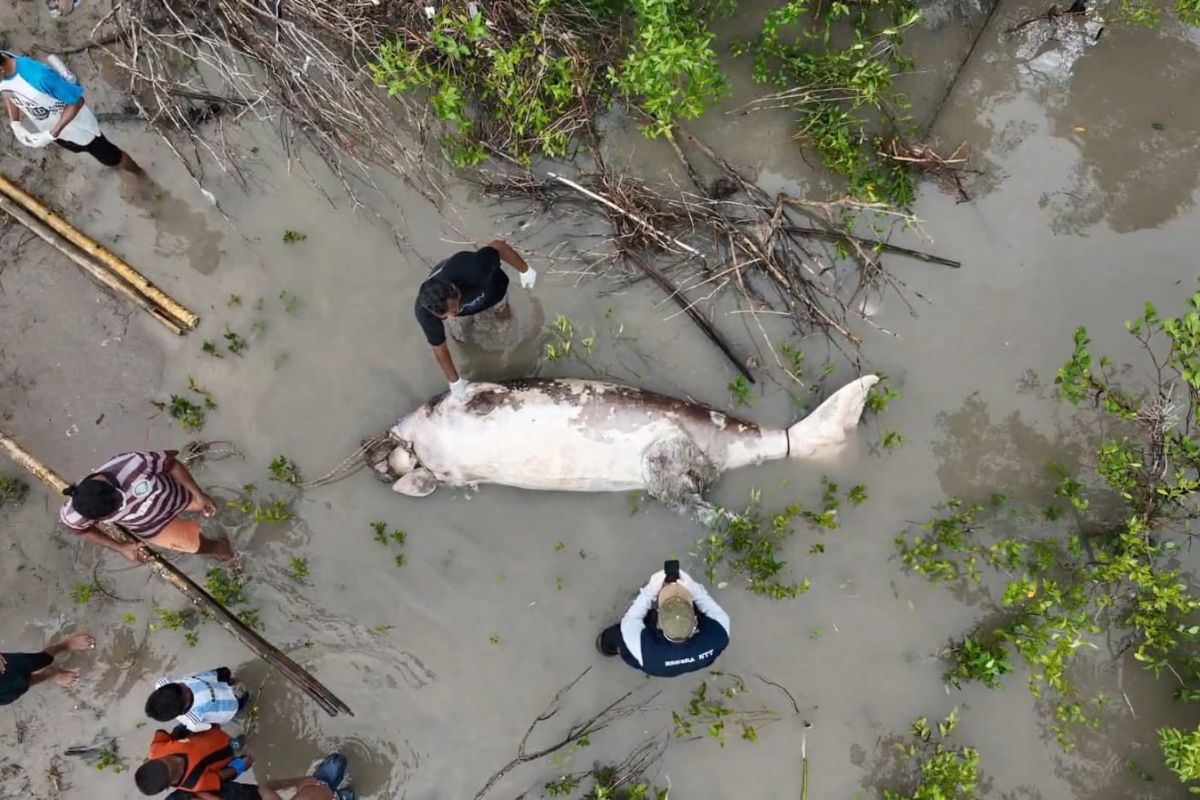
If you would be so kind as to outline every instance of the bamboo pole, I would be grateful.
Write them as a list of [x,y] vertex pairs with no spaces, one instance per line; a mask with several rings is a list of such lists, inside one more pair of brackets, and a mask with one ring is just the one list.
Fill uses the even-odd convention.
[[[244,623],[180,570],[149,548],[144,549],[148,552],[144,562],[195,605],[202,607],[211,614],[222,627],[303,691],[332,717],[341,712],[354,716],[352,710],[314,677]],[[68,485],[63,478],[39,461],[8,435],[0,430],[0,448],[15,462],[57,493],[61,493]],[[142,541],[121,526],[102,524],[101,528],[116,541]]]
[[52,212],[39,200],[0,174],[0,191],[9,196],[17,203],[85,253],[99,262],[101,266],[118,276],[143,295],[148,301],[162,309],[165,314],[175,319],[181,328],[191,330],[197,326],[199,319],[197,315],[180,304],[156,285],[109,250],[81,232]]
[[65,256],[77,264],[97,280],[148,313],[178,336],[185,332],[174,319],[114,275],[103,269],[72,244],[66,241],[39,219],[31,214],[5,194],[0,193],[0,209],[7,213]]

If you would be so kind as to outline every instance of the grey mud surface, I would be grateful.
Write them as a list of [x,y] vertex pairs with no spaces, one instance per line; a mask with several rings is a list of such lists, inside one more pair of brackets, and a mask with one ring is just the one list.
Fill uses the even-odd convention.
[[[863,325],[865,365],[891,374],[905,396],[833,464],[771,464],[725,476],[713,499],[737,507],[758,486],[767,508],[818,501],[820,476],[868,486],[870,501],[844,513],[836,533],[799,528],[786,554],[813,589],[795,601],[767,602],[733,586],[714,592],[733,617],[733,643],[718,668],[748,677],[752,702],[789,712],[755,742],[672,741],[655,774],[681,800],[797,798],[801,720],[810,719],[811,798],[868,797],[888,774],[889,743],[917,716],[939,717],[959,707],[961,741],[980,747],[989,797],[1020,799],[1174,797],[1153,742],[1155,724],[1191,722],[1170,704],[1169,690],[1131,670],[1125,680],[1136,717],[1120,702],[1107,711],[1103,730],[1064,756],[1049,735],[1047,717],[1014,674],[1005,691],[947,690],[933,652],[981,617],[980,597],[959,597],[903,573],[893,556],[892,537],[950,495],[985,497],[994,491],[1044,504],[1052,488],[1040,465],[1077,463],[1097,435],[1054,399],[1052,380],[1078,324],[1088,325],[1099,348],[1123,357],[1122,324],[1148,300],[1177,309],[1195,281],[1199,45],[1194,31],[1112,29],[1059,80],[1024,70],[1005,28],[1044,11],[1043,4],[1003,3],[932,132],[949,147],[966,140],[980,169],[969,204],[927,184],[916,207],[930,241],[907,242],[964,261],[961,271],[895,258],[889,263],[917,314],[891,294],[874,320],[894,337]],[[199,438],[234,441],[244,457],[212,461],[196,472],[203,485],[285,493],[266,476],[270,459],[284,453],[314,477],[444,385],[411,316],[412,294],[429,265],[467,241],[507,235],[543,274],[532,295],[513,286],[517,328],[507,357],[475,347],[459,358],[469,376],[601,375],[730,409],[731,370],[657,292],[644,284],[609,295],[614,283],[581,277],[582,261],[545,256],[573,227],[538,216],[517,220],[458,185],[442,211],[394,183],[369,211],[354,211],[315,158],[289,164],[272,130],[227,129],[252,155],[249,194],[211,165],[204,180],[233,224],[208,204],[160,140],[128,122],[108,128],[151,172],[158,187],[140,191],[81,157],[7,147],[1,166],[202,315],[200,330],[176,339],[126,303],[110,298],[55,253],[11,225],[0,240],[0,421],[53,469],[75,478],[118,449],[182,446],[190,437],[151,405],[196,379],[219,403]],[[179,631],[151,630],[152,604],[178,610],[182,598],[151,575],[56,531],[57,499],[36,486],[23,508],[0,515],[0,650],[34,649],[63,632],[93,630],[99,649],[69,659],[84,675],[76,689],[36,691],[0,714],[2,750],[24,773],[0,773],[5,795],[113,800],[135,796],[130,775],[97,771],[62,751],[114,736],[126,767],[136,766],[151,734],[141,708],[154,676],[229,664],[260,688],[260,715],[248,730],[259,779],[299,774],[328,749],[344,748],[362,797],[467,799],[511,756],[522,733],[559,686],[592,667],[546,734],[648,682],[619,663],[599,660],[591,643],[664,557],[690,558],[702,530],[651,503],[631,514],[626,497],[532,493],[493,487],[405,499],[363,474],[298,496],[296,524],[231,525],[266,633],[348,702],[357,716],[329,719],[210,623],[190,648]],[[690,128],[733,160],[757,171],[764,185],[820,196],[833,191],[789,142],[786,114],[739,117],[713,112]],[[667,682],[645,712],[596,737],[590,749],[514,771],[494,797],[538,796],[545,780],[666,735],[700,676]],[[970,39],[953,12],[910,38],[920,72],[908,79],[920,110],[932,106]],[[83,12],[55,25],[29,1],[3,13],[15,48],[81,41],[92,23]],[[542,329],[559,313],[597,341],[590,356],[550,362],[541,359]],[[609,142],[633,169],[651,173],[674,156],[618,127]],[[765,381],[748,417],[781,426],[798,415],[782,383]],[[714,321],[750,354],[762,347],[757,329],[719,303]],[[221,338],[227,324],[250,341],[244,356],[206,357],[200,343]],[[374,520],[408,532],[404,567],[370,535]],[[79,55],[71,63],[93,85],[112,73],[101,60]],[[70,592],[97,577],[107,592],[78,607]],[[878,447],[883,429],[901,430],[910,443],[895,453]],[[312,575],[299,583],[288,576],[289,557],[306,558]],[[89,95],[102,112],[120,96],[100,86]],[[1112,693],[1113,676],[1086,665],[1086,677]],[[795,716],[786,698],[755,674],[789,688],[801,710]],[[1125,767],[1131,758],[1159,779],[1145,784]],[[285,228],[309,234],[302,244],[282,244]],[[816,339],[803,343],[817,365],[826,351]],[[200,578],[207,566],[193,559],[177,563]],[[842,361],[830,388],[852,373]],[[731,36],[757,23],[732,21]],[[63,774],[57,795],[46,772]],[[750,85],[740,64],[734,88]],[[299,299],[289,314],[281,290]]]

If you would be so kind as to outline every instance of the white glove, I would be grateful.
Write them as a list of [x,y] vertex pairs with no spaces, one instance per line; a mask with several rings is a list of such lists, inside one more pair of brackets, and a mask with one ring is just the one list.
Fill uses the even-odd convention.
[[531,267],[528,267],[525,272],[519,273],[520,285],[525,289],[532,289],[536,283],[537,273],[535,269]]
[[461,401],[466,399],[468,382],[460,376],[458,380],[449,383],[449,390],[452,397],[457,400]]
[[11,121],[10,125],[16,138],[24,145],[28,147],[38,148],[43,147],[55,141],[55,137],[50,132],[32,131],[28,130],[20,121]]
[[679,574],[678,583],[692,595],[694,596],[705,591],[703,585],[694,580],[691,576],[681,570]]
[[651,576],[647,584],[643,587],[642,591],[648,593],[652,596],[657,596],[661,590],[665,582],[665,571],[660,570]]

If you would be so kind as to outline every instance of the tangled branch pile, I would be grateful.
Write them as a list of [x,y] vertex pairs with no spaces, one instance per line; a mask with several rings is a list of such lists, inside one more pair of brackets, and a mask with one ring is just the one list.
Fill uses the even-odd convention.
[[[849,327],[848,317],[861,314],[863,293],[901,286],[881,265],[881,254],[891,252],[953,267],[958,263],[855,235],[849,227],[860,211],[908,224],[914,220],[882,203],[864,204],[848,199],[831,202],[809,201],[783,194],[771,195],[697,139],[688,137],[718,167],[719,178],[704,186],[687,160],[688,170],[697,184],[693,193],[651,185],[630,176],[615,174],[600,164],[599,170],[578,178],[580,185],[608,200],[611,205],[597,203],[564,181],[542,179],[527,173],[490,174],[481,180],[484,191],[496,197],[525,200],[545,211],[579,209],[606,214],[612,233],[590,267],[595,273],[623,270],[624,277],[637,277],[642,254],[661,253],[678,257],[670,272],[680,278],[679,292],[707,292],[691,303],[704,302],[730,287],[739,293],[748,311],[788,315],[800,334],[821,331],[854,348],[861,340]],[[838,259],[849,256],[857,267],[850,272],[834,268]],[[764,337],[779,366],[784,366],[769,339]],[[698,256],[703,250],[711,253],[710,260]]]
[[420,154],[397,135],[398,118],[395,107],[370,86],[366,67],[374,60],[377,47],[416,4],[408,0],[348,3],[341,0],[290,0],[286,2],[254,0],[130,0],[117,4],[96,31],[98,40],[112,43],[105,48],[128,76],[130,93],[140,114],[155,126],[174,150],[170,132],[184,132],[195,151],[195,168],[200,168],[202,149],[223,167],[238,163],[224,136],[202,135],[198,126],[213,119],[219,124],[248,115],[278,123],[283,141],[290,148],[294,132],[302,134],[350,190],[352,178],[369,181],[367,164],[380,164],[416,182],[427,192],[430,187]]

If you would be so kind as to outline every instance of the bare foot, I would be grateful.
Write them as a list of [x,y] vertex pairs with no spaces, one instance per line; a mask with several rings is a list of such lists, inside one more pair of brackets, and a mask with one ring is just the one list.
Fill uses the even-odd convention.
[[74,652],[94,649],[96,643],[94,637],[89,633],[84,632],[69,637],[46,648],[45,652],[51,655],[55,655],[65,651],[70,651]]
[[45,674],[50,681],[63,688],[68,688],[74,685],[78,681],[79,675],[78,670],[58,668],[54,667],[48,667],[40,672]]

